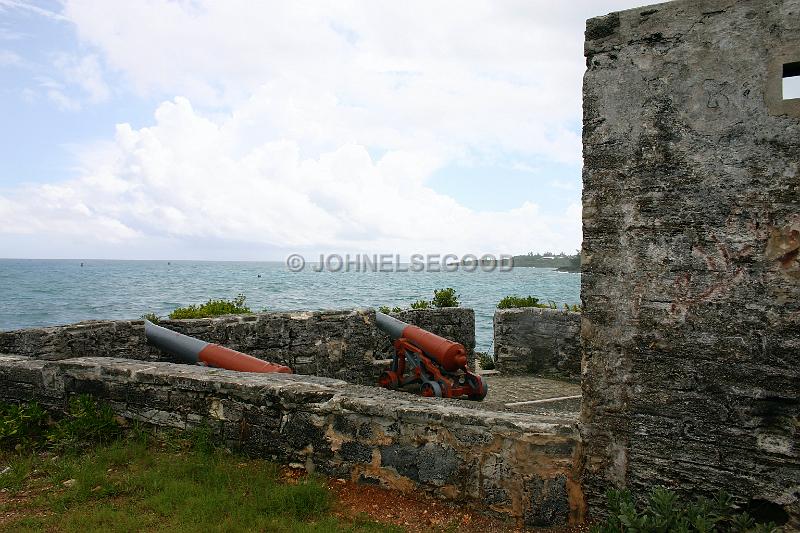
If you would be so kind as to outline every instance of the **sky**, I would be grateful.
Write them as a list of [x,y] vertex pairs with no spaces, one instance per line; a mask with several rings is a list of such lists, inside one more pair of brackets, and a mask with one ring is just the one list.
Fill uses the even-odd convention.
[[644,3],[631,0],[575,0],[565,3],[540,0],[378,1],[246,1],[84,0],[44,1],[0,0],[0,258],[49,258],[280,260],[290,253],[398,253],[514,254],[532,251],[574,252],[581,244],[581,81],[584,69],[583,34],[586,19]]

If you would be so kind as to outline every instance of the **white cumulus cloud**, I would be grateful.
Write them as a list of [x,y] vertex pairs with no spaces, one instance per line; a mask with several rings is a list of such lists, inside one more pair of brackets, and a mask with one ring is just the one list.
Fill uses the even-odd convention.
[[506,252],[540,247],[560,250],[566,238],[576,243],[580,232],[579,221],[549,220],[539,214],[537,206],[529,202],[507,212],[475,212],[425,186],[425,179],[438,165],[437,159],[405,150],[388,151],[375,161],[364,146],[350,142],[314,157],[304,157],[297,142],[289,140],[256,141],[244,146],[239,137],[243,124],[252,116],[231,114],[219,121],[202,115],[183,97],[159,106],[153,126],[134,130],[127,123],[119,126],[114,140],[86,153],[80,178],[55,185],[32,186],[0,195],[0,219],[14,222],[1,228],[0,233],[38,233],[51,236],[81,236],[106,242],[139,244],[149,238],[210,238],[284,249],[413,253]]
[[[374,2],[349,0],[330,3],[296,2],[124,0],[65,0],[61,12],[39,14],[74,25],[80,49],[55,55],[56,75],[39,80],[41,89],[60,109],[85,112],[86,104],[138,97],[161,101],[149,126],[118,125],[114,137],[79,147],[74,178],[61,182],[0,190],[0,237],[34,233],[45,238],[67,238],[92,252],[92,242],[110,243],[112,253],[147,250],[147,242],[162,238],[182,242],[227,242],[274,249],[389,252],[522,252],[535,249],[570,250],[580,246],[580,209],[576,197],[561,214],[544,216],[533,198],[517,198],[515,209],[481,213],[429,187],[430,177],[439,169],[473,165],[523,170],[547,188],[555,181],[538,169],[555,164],[579,169],[583,26],[585,18],[637,4],[636,0],[580,0],[559,3],[516,0]],[[15,0],[0,0],[0,8],[42,11]],[[199,248],[193,257],[209,257]]]

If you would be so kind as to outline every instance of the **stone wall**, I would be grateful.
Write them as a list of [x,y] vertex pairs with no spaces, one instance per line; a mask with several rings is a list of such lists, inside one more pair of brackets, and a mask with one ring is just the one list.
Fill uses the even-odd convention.
[[47,360],[55,360],[82,356],[117,357],[146,360],[156,360],[161,355],[156,350],[150,351],[145,341],[143,320],[121,321],[88,321],[70,325],[9,331],[0,331],[0,353],[22,355]]
[[584,148],[583,201],[582,337],[585,359],[582,423],[584,482],[591,504],[600,509],[606,487],[627,484],[635,494],[645,494],[645,488],[659,483],[685,492],[710,493],[723,487],[741,502],[784,518],[790,513],[800,528],[800,261],[800,120],[787,105],[778,106],[782,62],[800,61],[800,0],[723,1],[690,0],[625,11],[590,20],[586,28],[583,141]]
[[456,400],[429,399],[372,387],[354,385],[334,379],[282,374],[250,374],[186,365],[107,358],[78,358],[52,362],[16,356],[0,356],[0,400],[37,400],[47,407],[63,410],[71,393],[88,393],[108,402],[120,416],[158,427],[186,428],[204,424],[221,436],[230,448],[276,461],[303,465],[307,470],[367,483],[376,483],[406,492],[427,491],[440,497],[501,513],[533,527],[581,521],[586,507],[572,465],[578,437],[572,420],[463,408]]
[[375,351],[376,333],[374,310],[355,310],[300,312],[275,312],[207,319],[169,320],[158,323],[164,327],[264,359],[289,366],[297,373],[338,378],[357,383],[374,383],[378,374],[373,364]]
[[[374,361],[391,355],[391,347],[386,336],[376,328],[374,310],[356,310],[274,312],[204,319],[164,320],[159,323],[165,327],[271,361],[289,366],[297,373],[333,377],[357,383],[374,384],[382,368]],[[54,360],[78,357],[117,357],[141,360],[172,360],[169,356],[147,345],[142,320],[128,321],[95,321],[63,326],[0,332],[0,353],[15,354],[47,360]],[[475,337],[474,312],[470,309],[448,308],[409,311],[396,315],[401,319],[465,345],[470,354],[474,354]]]
[[517,309],[499,309],[494,312],[494,356],[498,370],[505,374],[519,374],[530,373],[540,375],[558,375],[571,378],[579,378],[581,370],[580,313],[560,310],[537,308],[521,308]]

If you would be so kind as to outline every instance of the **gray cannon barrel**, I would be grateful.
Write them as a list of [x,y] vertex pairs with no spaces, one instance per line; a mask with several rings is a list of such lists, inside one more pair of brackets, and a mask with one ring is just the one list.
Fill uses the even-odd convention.
[[264,361],[249,355],[215,344],[206,342],[162,327],[145,320],[145,334],[148,342],[161,349],[176,356],[189,363],[203,363],[209,366],[245,372],[268,373],[291,373],[291,369],[285,366]]
[[200,361],[199,355],[201,351],[209,345],[209,343],[196,338],[185,335],[154,324],[145,319],[145,334],[148,341],[149,342],[160,349],[176,356],[185,362],[195,364]]
[[376,311],[376,323],[377,327],[389,335],[394,340],[395,340],[403,336],[403,331],[410,325],[386,314]]

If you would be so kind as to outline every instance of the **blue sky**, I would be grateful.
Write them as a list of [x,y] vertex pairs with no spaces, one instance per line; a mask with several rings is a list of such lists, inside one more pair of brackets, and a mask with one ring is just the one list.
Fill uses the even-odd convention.
[[638,5],[630,0],[581,1],[555,7],[549,2],[347,2],[325,7],[313,3],[245,2],[94,1],[36,2],[0,0],[0,116],[0,257],[67,257],[213,259],[281,259],[287,252],[522,253],[532,250],[574,250],[580,246],[580,86],[583,69],[582,38],[585,18]]

